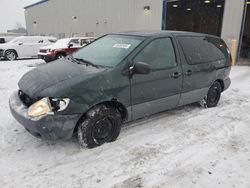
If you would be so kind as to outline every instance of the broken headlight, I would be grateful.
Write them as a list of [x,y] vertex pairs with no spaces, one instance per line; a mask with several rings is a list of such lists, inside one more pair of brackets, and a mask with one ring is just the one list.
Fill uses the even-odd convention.
[[52,112],[52,109],[50,103],[49,98],[44,98],[40,100],[35,103],[28,108],[28,116],[32,118],[40,118],[44,116],[45,116],[51,112]]
[[32,105],[28,108],[28,116],[32,118],[39,119],[49,114],[54,114],[54,112],[59,112],[64,110],[68,107],[70,100],[71,99],[63,98],[50,98],[46,97],[38,101]]
[[68,107],[70,100],[71,99],[65,98],[52,98],[51,100],[50,98],[51,105],[53,109],[53,111],[59,111],[57,112],[63,111]]

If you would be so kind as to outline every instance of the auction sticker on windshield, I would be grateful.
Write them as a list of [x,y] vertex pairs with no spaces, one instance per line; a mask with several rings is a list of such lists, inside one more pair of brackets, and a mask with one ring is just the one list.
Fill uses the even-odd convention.
[[121,48],[126,49],[130,48],[131,44],[116,44],[112,47],[117,48]]

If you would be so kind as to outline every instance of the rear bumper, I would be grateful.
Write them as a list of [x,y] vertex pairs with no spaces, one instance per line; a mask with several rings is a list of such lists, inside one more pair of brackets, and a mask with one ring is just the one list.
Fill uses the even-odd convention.
[[9,102],[9,104],[10,110],[13,116],[19,123],[23,125],[24,128],[34,136],[37,137],[45,139],[53,140],[58,139],[69,139],[72,137],[74,129],[81,115],[49,115],[37,121],[31,120],[27,115],[27,108],[22,102],[19,98],[18,94],[19,93],[15,92],[11,95]]

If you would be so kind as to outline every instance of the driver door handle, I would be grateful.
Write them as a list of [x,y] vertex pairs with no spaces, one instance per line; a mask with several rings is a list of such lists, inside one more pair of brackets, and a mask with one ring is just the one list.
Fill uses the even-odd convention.
[[175,72],[170,76],[175,79],[179,78],[182,74],[178,72]]

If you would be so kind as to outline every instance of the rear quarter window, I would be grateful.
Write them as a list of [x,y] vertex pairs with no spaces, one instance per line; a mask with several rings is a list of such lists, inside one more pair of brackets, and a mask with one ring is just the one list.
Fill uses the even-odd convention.
[[224,60],[226,59],[228,55],[227,48],[226,44],[220,39],[218,38],[207,36],[201,36],[197,37],[193,36],[180,36],[182,37],[177,37],[177,39],[181,46],[184,52],[186,58],[189,64],[195,64],[206,63],[215,61]]

